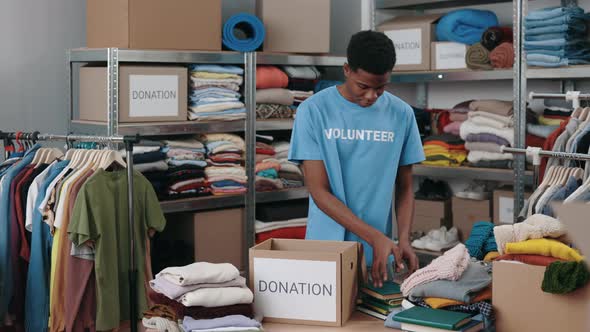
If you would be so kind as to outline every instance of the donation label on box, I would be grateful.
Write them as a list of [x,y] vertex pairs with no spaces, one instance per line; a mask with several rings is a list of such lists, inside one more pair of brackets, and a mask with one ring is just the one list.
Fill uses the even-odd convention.
[[254,293],[257,306],[265,317],[296,319],[316,321],[337,322],[337,265],[335,261],[322,261],[264,258],[255,257],[252,262],[256,272],[254,276]]
[[178,77],[173,75],[130,75],[129,80],[129,117],[136,117],[173,116],[177,116],[179,111],[179,92]]
[[502,224],[513,224],[514,222],[514,199],[511,197],[499,197],[499,223]]
[[393,41],[396,53],[396,64],[401,65],[418,65],[422,63],[422,30],[418,28],[413,29],[391,30],[383,32]]

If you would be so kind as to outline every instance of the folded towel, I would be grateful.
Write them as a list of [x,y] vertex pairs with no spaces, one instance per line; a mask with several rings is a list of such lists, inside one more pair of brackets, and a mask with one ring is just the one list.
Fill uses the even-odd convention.
[[512,68],[514,64],[514,48],[513,44],[508,42],[504,42],[492,50],[489,57],[492,65],[495,68]]
[[311,80],[315,80],[319,79],[321,75],[317,68],[313,66],[282,66],[282,68],[289,78],[302,79]]
[[287,74],[286,74],[278,68],[274,66],[258,66],[256,70],[256,89],[281,88],[287,88],[289,80]]
[[466,61],[468,68],[473,69],[477,69],[490,70],[494,68],[491,64],[489,56],[489,52],[481,43],[477,43],[468,47],[466,55]]
[[210,143],[214,142],[223,141],[231,142],[240,148],[240,149],[245,150],[245,143],[244,139],[239,136],[234,134],[222,133],[212,133],[210,134],[203,134],[199,136],[199,139],[206,143]]
[[[512,115],[508,116],[505,116],[483,111],[473,111],[468,114],[468,119],[472,121],[479,124],[485,125],[489,125],[493,127],[500,128],[512,127],[514,123],[514,119]],[[482,123],[484,122],[479,122],[482,118],[488,122]]]
[[441,18],[436,27],[436,35],[438,41],[452,41],[470,45],[474,44],[480,41],[485,30],[494,26],[498,26],[498,19],[495,13],[487,10],[467,9],[459,9],[448,13]]
[[[231,281],[239,277],[239,272],[237,268],[231,264],[227,263],[216,264],[205,262],[197,262],[186,266],[166,268],[156,275],[156,278],[162,277],[175,284],[181,286],[205,283],[219,283]],[[234,304],[236,303],[224,304],[227,305]]]
[[460,137],[467,141],[468,135],[473,134],[489,134],[497,136],[502,139],[508,142],[510,146],[514,146],[514,132],[513,128],[507,128],[501,129],[490,127],[481,126],[474,123],[469,120],[462,123],[460,130]]
[[206,113],[222,111],[236,109],[242,109],[246,106],[242,102],[238,102],[234,101],[235,102],[224,102],[190,107],[191,112],[196,113]]
[[194,79],[191,78],[191,88],[195,89],[216,88],[221,88],[233,91],[239,91],[241,83],[237,83],[224,80],[216,80]]
[[276,104],[289,106],[293,104],[294,100],[294,96],[290,90],[277,88],[270,89],[257,89],[256,94],[256,104]]
[[243,79],[242,76],[234,74],[228,73],[222,73],[202,72],[192,72],[190,76],[194,78],[213,79],[229,79],[238,81],[242,79]]
[[492,51],[502,43],[512,43],[513,39],[513,31],[511,27],[500,27],[497,26],[488,28],[482,35],[481,44],[485,47],[490,51]]
[[[242,328],[239,330],[249,330],[249,328],[258,328],[262,326],[258,321],[241,315],[229,315],[224,317],[212,319],[199,319],[197,320],[190,317],[185,317],[182,324],[184,331],[218,330],[222,328]],[[233,329],[236,331],[239,329]]]
[[250,289],[243,287],[227,287],[225,288],[204,288],[195,290],[182,295],[179,301],[186,307],[196,306],[211,307],[215,307],[242,304],[249,304],[253,302],[253,294]]
[[513,105],[512,101],[508,101],[496,100],[491,99],[489,100],[480,100],[472,101],[469,105],[470,110],[475,111],[480,111],[492,113],[504,116],[509,116],[513,115]]

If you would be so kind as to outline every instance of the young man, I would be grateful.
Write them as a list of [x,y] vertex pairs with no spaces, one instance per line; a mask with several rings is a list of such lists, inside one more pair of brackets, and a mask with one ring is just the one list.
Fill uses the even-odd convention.
[[[299,106],[293,130],[289,159],[295,162],[302,163],[306,185],[311,195],[306,238],[318,240],[357,241],[363,243],[367,263],[371,268],[371,276],[375,285],[381,287],[384,280],[388,280],[388,267],[393,257],[398,271],[403,268],[403,259],[408,260],[410,273],[418,268],[418,260],[410,244],[410,233],[414,204],[412,181],[412,165],[424,160],[423,150],[413,110],[408,104],[384,90],[389,81],[395,62],[395,50],[392,41],[384,34],[372,31],[362,31],[351,37],[347,50],[347,62],[344,66],[345,84],[326,89],[314,95]],[[395,188],[399,244],[392,242],[392,203]]]

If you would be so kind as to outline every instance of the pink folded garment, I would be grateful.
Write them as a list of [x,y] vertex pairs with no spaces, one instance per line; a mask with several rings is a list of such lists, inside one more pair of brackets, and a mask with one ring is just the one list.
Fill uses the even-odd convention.
[[467,120],[468,119],[468,115],[467,113],[453,112],[451,113],[450,114],[450,118],[449,116],[450,121],[454,122],[456,121],[460,121],[462,122]]
[[458,136],[460,135],[460,129],[463,122],[457,121],[453,122],[452,122],[444,127],[443,130],[446,133],[452,134]]

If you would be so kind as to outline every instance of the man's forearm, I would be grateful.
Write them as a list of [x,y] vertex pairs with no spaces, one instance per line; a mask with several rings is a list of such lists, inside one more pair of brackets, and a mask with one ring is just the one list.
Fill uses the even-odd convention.
[[398,193],[396,193],[397,220],[398,230],[398,237],[400,242],[407,242],[409,243],[414,211],[414,194],[412,190],[411,184],[409,185],[402,185],[398,186]]
[[354,214],[349,208],[330,192],[322,190],[312,194],[314,201],[321,211],[350,231],[371,245],[373,245],[373,241],[379,232],[374,228],[363,221]]

